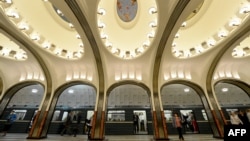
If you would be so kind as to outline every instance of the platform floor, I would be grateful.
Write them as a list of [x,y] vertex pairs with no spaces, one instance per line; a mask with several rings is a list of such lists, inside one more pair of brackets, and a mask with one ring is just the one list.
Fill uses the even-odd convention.
[[[0,136],[0,141],[40,141],[38,140],[45,141],[86,141],[88,140],[86,135],[78,135],[75,137],[67,135],[62,136],[55,134],[48,134],[47,138],[41,139],[26,139],[27,135],[28,134],[17,134],[9,133],[5,136]],[[105,140],[110,141],[151,141],[153,140],[153,136],[151,135],[106,135],[105,138]],[[221,139],[213,138],[212,134],[184,134],[184,137],[185,141],[223,141],[223,139]],[[179,141],[177,135],[169,135],[169,140],[172,141]]]

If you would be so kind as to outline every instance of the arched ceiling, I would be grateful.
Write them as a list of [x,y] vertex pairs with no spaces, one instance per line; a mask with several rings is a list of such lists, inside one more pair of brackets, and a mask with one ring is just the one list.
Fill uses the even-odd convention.
[[[244,0],[234,0],[229,2],[221,0],[219,1],[210,1],[206,0],[200,4],[197,10],[195,11],[196,13],[192,13],[192,18],[188,18],[181,26],[179,30],[176,34],[175,38],[172,45],[172,51],[176,57],[181,58],[187,58],[199,55],[213,48],[217,47],[218,44],[224,40],[229,36],[234,33],[235,30],[240,27],[242,23],[249,19],[249,12],[250,6],[248,1]],[[239,51],[244,47],[238,47]],[[223,4],[223,11],[221,9]]]
[[[178,1],[174,0],[167,1],[163,0],[149,0],[145,2],[141,0],[137,0],[137,11],[134,18],[129,22],[122,21],[117,13],[117,0],[87,0],[77,2],[83,10],[82,11],[86,16],[95,40],[101,53],[101,56],[104,61],[104,66],[106,78],[111,84],[122,79],[130,79],[138,81],[144,80],[147,81],[147,85],[151,84],[151,79],[145,79],[145,77],[151,78],[152,72],[153,60],[156,58],[155,53],[158,46],[159,40],[162,40],[163,30],[167,24],[167,20],[170,15],[175,15],[171,12]],[[7,21],[2,24],[10,24],[15,25],[16,29],[12,29],[21,34],[26,39],[40,47],[37,51],[40,52],[41,49],[58,59],[51,59],[51,62],[61,61],[60,64],[66,59],[69,65],[70,61],[77,66],[84,66],[89,69],[85,76],[90,74],[94,77],[98,77],[96,71],[90,67],[91,63],[85,64],[83,56],[95,53],[90,51],[91,47],[87,42],[91,42],[91,39],[86,39],[85,34],[79,28],[79,24],[64,1],[49,0],[0,0],[1,13]],[[172,48],[163,60],[170,60],[174,64],[181,59],[184,60],[196,56],[202,56],[220,47],[220,43],[230,39],[230,36],[234,34],[249,22],[249,10],[250,4],[249,0],[219,0],[200,0],[195,6],[187,7],[188,13],[183,13],[185,20],[181,15],[179,18],[184,24],[177,25],[173,28],[178,28],[174,34],[168,38],[172,41],[172,45],[166,45],[166,50]],[[249,36],[231,51],[230,55],[236,57],[244,57],[249,55]],[[1,60],[2,61],[4,47],[8,46],[9,50],[22,51],[20,48],[1,34],[0,52]],[[72,67],[71,65],[61,67],[59,65],[55,68],[51,65],[50,67],[54,69],[61,69]],[[184,68],[191,72],[199,71],[191,66]],[[83,74],[78,74],[76,72],[72,78],[81,79]],[[62,70],[58,76],[62,76],[61,73],[68,73]],[[168,70],[163,67],[163,73]],[[5,46],[4,39],[8,41]],[[240,18],[240,22],[234,21]],[[207,55],[202,58],[206,59]],[[179,78],[184,79],[181,75]]]
[[[2,2],[3,11],[1,12],[5,13],[8,18],[24,36],[28,37],[31,40],[45,50],[59,57],[70,59],[79,59],[83,55],[84,49],[84,45],[81,39],[81,37],[74,28],[74,26],[70,22],[65,19],[62,12],[54,7],[51,3],[47,1],[37,0],[32,1],[26,0],[11,0],[7,2]],[[46,22],[40,22],[44,20]],[[13,47],[10,44],[9,47]],[[32,9],[32,12],[29,10]]]

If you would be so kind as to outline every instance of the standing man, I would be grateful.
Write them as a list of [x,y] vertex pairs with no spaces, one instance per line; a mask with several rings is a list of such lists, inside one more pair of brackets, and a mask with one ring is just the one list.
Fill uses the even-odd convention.
[[134,112],[133,118],[133,122],[134,134],[138,133],[139,131],[139,117],[136,112],[135,114]]
[[7,118],[7,120],[5,124],[4,125],[3,132],[2,130],[3,135],[1,136],[6,136],[6,134],[9,130],[13,124],[16,120],[17,118],[16,114],[14,110],[13,109]]

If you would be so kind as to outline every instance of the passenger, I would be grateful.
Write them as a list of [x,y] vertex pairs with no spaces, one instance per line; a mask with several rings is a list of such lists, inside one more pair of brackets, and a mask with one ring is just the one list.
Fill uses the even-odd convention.
[[77,112],[79,113],[75,114],[75,118],[77,122],[76,123],[74,126],[73,128],[72,126],[72,130],[73,132],[75,138],[76,136],[79,131],[79,129],[81,122],[82,117],[81,112]]
[[138,133],[139,131],[139,117],[136,112],[135,114],[134,112],[133,118],[133,122],[134,134]]
[[6,134],[9,130],[13,124],[16,120],[17,118],[16,114],[14,110],[13,109],[7,118],[7,120],[5,124],[4,125],[3,131],[0,133],[4,133],[3,134],[2,136],[6,136]]
[[187,119],[189,128],[191,131],[192,132],[194,132],[193,120],[193,116],[192,112],[190,112]]
[[72,112],[70,111],[69,110],[68,115],[64,123],[64,124],[63,128],[61,132],[61,136],[62,136],[66,133],[68,133],[70,136],[72,133],[71,129],[72,121],[73,121],[72,118]]
[[250,109],[247,109],[246,114],[250,125]]
[[191,112],[192,116],[192,122],[191,120],[192,124],[194,133],[198,133],[199,132],[198,129],[198,125],[195,117],[193,113],[194,112]]
[[184,141],[184,139],[182,131],[182,120],[178,115],[176,112],[173,117],[172,123],[174,128],[176,128],[179,135],[179,139],[180,141]]
[[188,127],[189,127],[188,124],[188,120],[187,122],[188,117],[187,113],[186,115],[182,114],[182,118],[183,122],[182,123],[183,125],[182,126],[184,130],[184,132],[186,132]]
[[249,122],[247,117],[246,112],[245,112],[242,110],[240,110],[238,114],[239,119],[241,120],[243,125],[245,126],[249,126]]
[[86,118],[83,126],[83,134],[87,134],[88,128],[88,126],[86,125],[90,124],[90,120]]
[[93,124],[93,115],[92,115],[89,120],[89,123],[87,123],[87,129],[88,137],[90,140],[91,136],[91,131]]
[[37,116],[36,112],[35,114],[32,118],[29,126],[28,132],[30,132],[33,124],[34,124],[34,122],[36,118],[36,114]]
[[231,111],[230,117],[230,121],[232,125],[243,125],[243,123],[238,116],[238,113],[235,111]]

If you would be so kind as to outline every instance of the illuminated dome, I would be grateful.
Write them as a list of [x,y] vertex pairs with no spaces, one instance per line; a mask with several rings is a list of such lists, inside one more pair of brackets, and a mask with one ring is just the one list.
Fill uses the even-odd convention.
[[[157,28],[157,19],[158,17],[156,1],[154,0],[141,1],[133,0],[109,0],[112,2],[106,3],[104,1],[100,1],[97,11],[97,25],[101,39],[106,48],[114,55],[120,58],[125,59],[132,59],[137,57],[144,53],[150,46],[155,36]],[[111,6],[110,3],[114,3]]]

